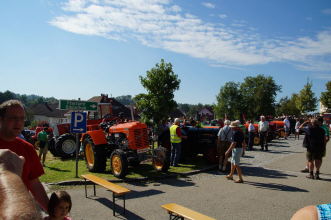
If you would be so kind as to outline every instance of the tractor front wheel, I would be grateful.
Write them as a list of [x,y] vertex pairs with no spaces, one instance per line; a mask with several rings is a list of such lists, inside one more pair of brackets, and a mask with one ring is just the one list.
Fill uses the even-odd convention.
[[163,172],[165,172],[169,169],[170,165],[170,159],[167,151],[166,148],[162,147],[159,147],[154,150],[152,164],[155,170]]
[[111,155],[110,160],[111,169],[114,176],[118,178],[124,178],[127,173],[128,167],[128,163],[127,158],[123,150],[117,149],[118,150],[114,150]]

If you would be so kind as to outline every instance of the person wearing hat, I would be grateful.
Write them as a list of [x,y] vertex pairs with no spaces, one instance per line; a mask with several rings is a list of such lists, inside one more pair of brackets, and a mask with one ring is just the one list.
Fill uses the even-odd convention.
[[180,123],[180,119],[178,118],[177,117],[174,121],[174,123],[170,128],[170,134],[171,148],[170,165],[173,166],[177,167],[180,159],[181,153],[181,146],[182,138],[186,138],[187,137],[182,135],[180,127],[179,128]]
[[230,173],[226,177],[227,179],[232,180],[233,180],[233,176],[236,169],[239,179],[234,182],[237,183],[243,183],[242,171],[239,165],[240,163],[240,157],[241,157],[246,144],[245,145],[244,139],[244,135],[241,129],[238,124],[238,122],[234,121],[235,122],[231,122],[230,128],[231,128],[233,132],[231,140],[231,144],[229,148],[224,155],[228,156],[232,151],[231,165],[231,169]]

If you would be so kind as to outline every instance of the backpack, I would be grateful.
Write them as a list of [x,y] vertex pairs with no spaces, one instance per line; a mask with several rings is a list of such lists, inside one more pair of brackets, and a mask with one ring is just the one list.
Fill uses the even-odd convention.
[[310,135],[309,134],[305,134],[302,146],[305,148],[309,149],[310,147]]
[[308,151],[316,151],[323,150],[324,146],[325,148],[324,141],[324,136],[325,134],[323,129],[319,127],[310,127],[309,129],[309,133],[306,133],[306,134],[303,141],[303,147],[307,148]]

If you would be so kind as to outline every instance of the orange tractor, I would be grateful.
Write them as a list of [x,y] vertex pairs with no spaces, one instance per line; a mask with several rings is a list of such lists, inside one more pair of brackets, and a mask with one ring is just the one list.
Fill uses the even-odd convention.
[[137,121],[117,124],[116,125],[111,121],[103,123],[99,126],[87,126],[87,132],[83,134],[81,139],[86,162],[88,170],[92,172],[101,172],[105,170],[107,158],[110,158],[110,167],[114,176],[122,179],[127,173],[129,165],[134,167],[139,165],[141,161],[148,159],[152,159],[153,166],[156,170],[166,172],[169,167],[169,163],[166,150],[165,148],[161,147],[154,149],[149,147],[147,128],[146,124],[141,123]]

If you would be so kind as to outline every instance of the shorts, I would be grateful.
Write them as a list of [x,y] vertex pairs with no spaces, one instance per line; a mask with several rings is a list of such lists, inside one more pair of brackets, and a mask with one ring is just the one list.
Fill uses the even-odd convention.
[[316,206],[318,214],[318,219],[324,220],[329,219],[331,218],[331,204],[321,204]]
[[48,144],[45,144],[43,148],[41,147],[39,147],[39,153],[42,154],[47,154],[48,150]]
[[231,163],[235,165],[239,165],[240,161],[240,157],[241,157],[243,152],[243,148],[233,148],[232,152]]
[[324,150],[325,151],[315,152],[311,152],[307,151],[306,153],[306,157],[308,161],[318,160],[322,160],[322,159],[325,155],[326,151]]
[[285,132],[289,132],[290,131],[289,127],[286,127],[285,125],[284,130]]

